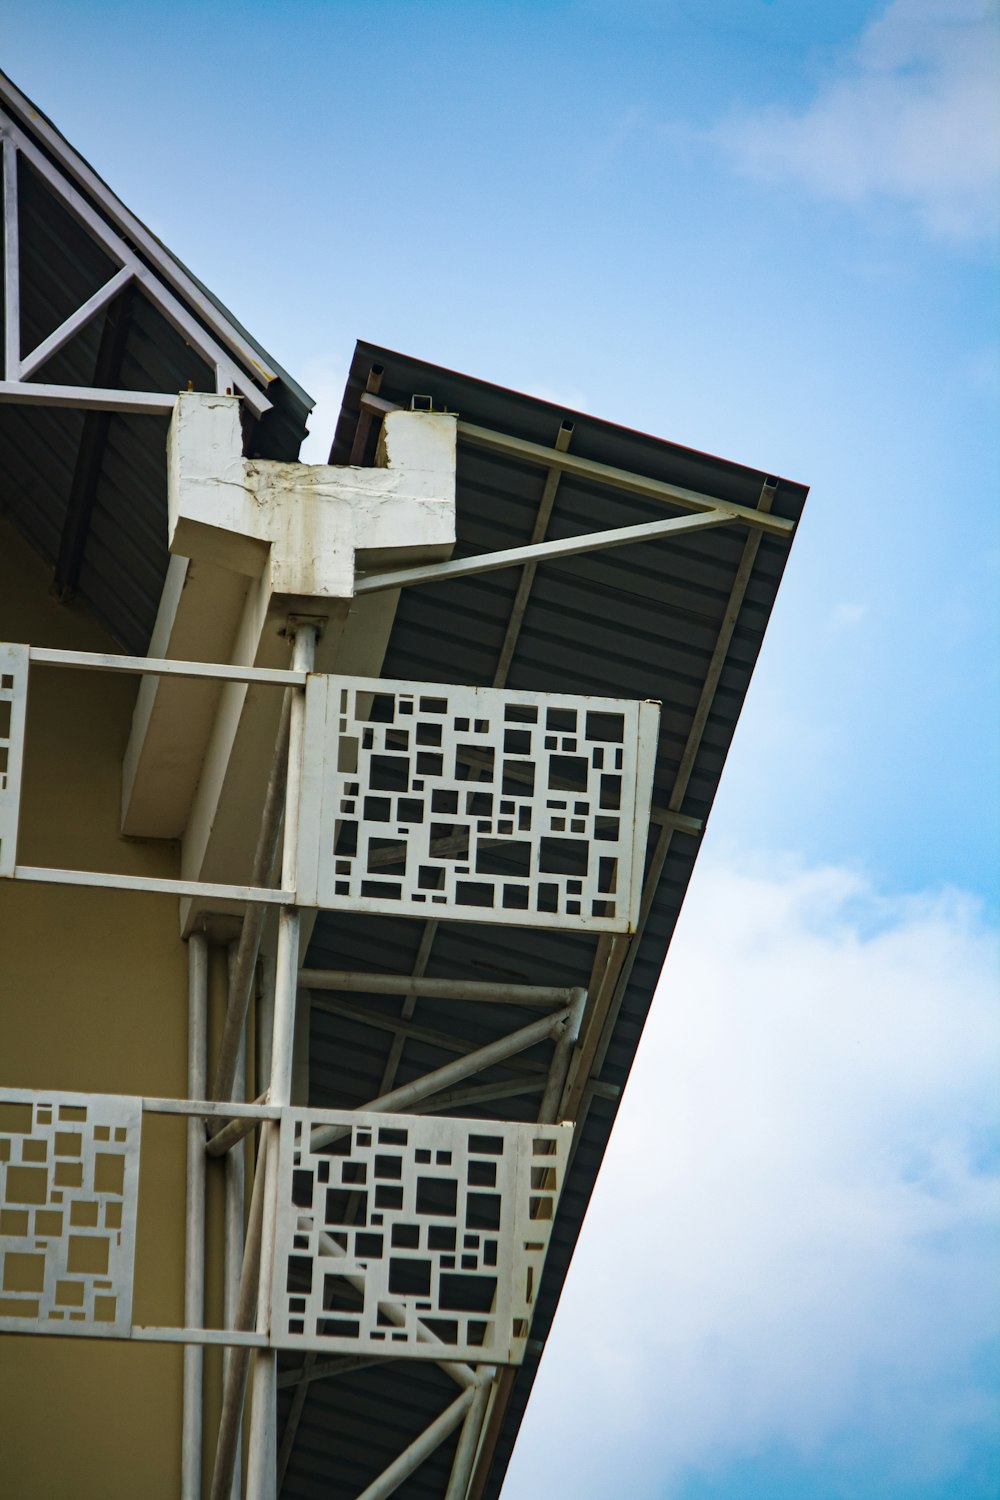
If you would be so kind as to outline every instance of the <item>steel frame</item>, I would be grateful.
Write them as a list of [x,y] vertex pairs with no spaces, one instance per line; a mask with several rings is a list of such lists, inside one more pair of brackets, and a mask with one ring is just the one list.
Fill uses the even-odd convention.
[[[365,1366],[362,1359],[319,1361],[313,1356],[279,1383],[299,1385],[279,1451],[275,1427],[276,1357],[268,1347],[269,1247],[273,1242],[277,1118],[290,1099],[291,1043],[297,986],[318,992],[313,1003],[360,1020],[362,1010],[323,991],[400,995],[403,1001],[398,1019],[364,1011],[366,1022],[394,1033],[379,1095],[368,1108],[416,1111],[456,1107],[459,1101],[531,1092],[541,1093],[538,1120],[574,1119],[577,1138],[591,1098],[605,1090],[598,1076],[673,833],[698,834],[701,824],[680,810],[763,533],[789,534],[794,524],[767,515],[776,486],[765,484],[757,511],[670,489],[654,497],[702,511],[699,515],[665,523],[572,539],[575,552],[624,543],[625,534],[743,522],[749,534],[668,805],[652,812],[660,831],[645,873],[637,932],[600,937],[588,991],[428,980],[425,975],[438,922],[427,922],[412,976],[361,975],[347,972],[298,969],[298,914],[292,892],[230,887],[242,899],[281,902],[268,1091],[255,1105],[232,1100],[236,1072],[220,1071],[213,1100],[144,1100],[144,1109],[228,1123],[203,1148],[236,1161],[232,1145],[259,1124],[262,1138],[237,1293],[232,1239],[227,1257],[226,1329],[212,1330],[194,1327],[197,1287],[192,1291],[183,1329],[135,1328],[132,1337],[197,1345],[220,1343],[229,1350],[212,1500],[231,1495],[246,1367],[253,1350],[254,1374],[248,1494],[254,1500],[275,1496],[275,1471],[284,1472],[309,1383]],[[470,1500],[480,1492],[510,1387],[510,1374],[445,1361],[443,1365],[463,1391],[364,1493],[362,1500],[387,1495],[460,1425],[461,1429],[446,1500]],[[455,1001],[559,1006],[557,1011],[396,1090],[392,1088],[406,1036],[430,1036],[428,1029],[412,1025],[413,1006],[422,994]],[[469,572],[516,565],[523,570],[494,683],[506,681],[537,563],[562,553],[543,542],[560,475],[568,471],[614,485],[621,478],[583,460],[566,461],[570,429],[565,423],[552,451],[459,424],[465,439],[544,461],[548,469],[531,546],[475,559]],[[288,764],[296,767],[302,699],[312,649],[307,639],[290,673],[270,673],[132,658],[70,660],[80,654],[31,651],[31,661],[50,666],[78,666],[264,681],[287,688],[291,726]],[[556,1041],[548,1070],[523,1065],[519,1079],[458,1091],[451,1087],[546,1036]],[[446,564],[367,580],[358,592],[455,576]],[[293,769],[285,795],[284,872],[294,867],[296,773]],[[199,1168],[189,1168],[188,1264],[197,1263]],[[196,946],[191,959],[192,1033],[197,1026],[202,956]],[[185,1412],[196,1407],[197,1362],[186,1360]],[[185,1418],[185,1473],[195,1473],[194,1437]],[[203,1079],[193,1035],[188,1088]],[[619,483],[619,487],[652,495],[656,481]],[[237,1004],[232,1027],[242,1039],[247,1006]],[[250,978],[258,946],[251,941]],[[248,969],[236,956],[231,971]],[[239,999],[231,983],[230,1010]]]
[[[163,415],[173,409],[174,395],[36,383],[32,378],[127,286],[136,286],[215,372],[216,390],[239,393],[254,416],[261,417],[272,405],[260,388],[276,377],[186,272],[169,257],[139,221],[132,216],[5,79],[0,83],[0,126],[4,174],[3,230],[5,336],[0,401]],[[20,234],[17,182],[19,161],[24,160],[90,236],[119,268],[31,352],[22,353],[20,305]],[[41,130],[56,161],[40,148],[14,116],[30,119],[34,131]],[[72,162],[80,189],[57,161]]]

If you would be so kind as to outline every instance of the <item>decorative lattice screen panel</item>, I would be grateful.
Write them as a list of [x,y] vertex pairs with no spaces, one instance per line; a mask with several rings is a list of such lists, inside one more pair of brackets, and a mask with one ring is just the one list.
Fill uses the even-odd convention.
[[120,1334],[130,1327],[142,1109],[139,1099],[114,1096],[5,1090],[0,1091],[0,1329],[55,1333]]
[[21,773],[22,766],[29,666],[28,647],[0,642],[0,877],[13,875],[15,867]]
[[659,714],[656,704],[455,686],[316,676],[308,682],[297,885],[301,905],[494,923],[615,931],[633,930],[637,921]]
[[572,1127],[294,1109],[282,1114],[278,1217],[272,1309],[272,1343],[278,1347],[372,1355],[520,1363],[567,1161]]

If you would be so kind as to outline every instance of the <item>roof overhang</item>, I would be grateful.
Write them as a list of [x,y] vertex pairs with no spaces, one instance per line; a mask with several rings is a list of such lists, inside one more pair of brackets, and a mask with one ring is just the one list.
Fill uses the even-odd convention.
[[[428,993],[427,979],[584,986],[589,994],[579,1053],[562,1114],[579,1122],[570,1174],[563,1194],[524,1366],[505,1372],[477,1467],[473,1495],[497,1496],[710,811],[806,494],[802,486],[363,343],[355,350],[330,462],[371,463],[384,411],[430,404],[458,415],[457,541],[452,562],[396,575],[401,591],[382,670],[387,677],[660,700],[663,705],[639,929],[633,936],[522,931],[513,945],[504,929],[381,917],[319,916],[308,955],[309,968],[410,977],[409,995],[314,993],[311,1026],[310,1097],[315,1104],[355,1107],[387,1086],[489,1042],[531,1018],[511,1005],[456,1008]],[[341,1380],[320,1380],[293,1360],[284,1362],[284,1495],[300,1500],[318,1493],[315,1476],[323,1471],[323,1493],[345,1500],[406,1444],[445,1400],[448,1386],[434,1366],[361,1370]],[[547,1058],[542,1050],[494,1070],[450,1104],[451,1113],[533,1120]],[[419,1473],[427,1494],[446,1484],[453,1443],[428,1459]],[[364,1455],[339,1481],[343,1455],[365,1431]],[[581,539],[624,529],[614,545],[580,546]],[[681,521],[711,512],[719,523],[692,529]]]

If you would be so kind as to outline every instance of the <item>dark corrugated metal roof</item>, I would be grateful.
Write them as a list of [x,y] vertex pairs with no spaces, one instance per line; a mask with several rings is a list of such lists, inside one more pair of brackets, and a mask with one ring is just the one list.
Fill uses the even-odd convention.
[[[653,805],[665,808],[682,762],[744,551],[745,529],[726,527],[666,542],[646,543],[539,565],[507,680],[511,687],[654,699],[663,703]],[[357,345],[330,461],[345,464],[355,450],[362,391],[377,383],[380,397],[406,408],[414,395],[426,395],[464,420],[551,447],[564,419],[573,420],[572,453],[743,505],[756,506],[767,475],[603,422],[366,344]],[[537,1342],[548,1330],[616,1112],[615,1090],[624,1086],[697,853],[699,837],[673,832],[603,1058],[598,1057],[592,1094],[558,1215],[532,1331]],[[357,1431],[386,1464],[413,1435],[411,1416],[417,1391],[436,1392],[429,1414],[443,1410],[455,1391],[434,1366],[401,1366],[337,1381],[325,1393],[313,1386],[306,1408],[324,1419],[303,1418],[282,1491],[290,1500],[345,1500],[359,1488],[349,1454]],[[403,591],[383,668],[388,677],[476,684],[492,683],[520,574],[513,569]],[[788,539],[761,539],[679,810],[700,820],[708,817],[787,556]],[[586,986],[598,940],[586,935],[441,923],[430,950],[427,976]],[[524,543],[531,535],[546,473],[536,464],[459,442],[456,556]],[[388,1033],[316,1008],[312,1020],[311,1091],[315,1105],[358,1105],[377,1094],[390,1044]],[[411,973],[424,929],[419,921],[338,915],[319,917],[308,958],[309,966]],[[564,473],[547,533],[552,538],[664,518],[670,507]],[[480,1045],[531,1019],[524,1010],[418,1000],[411,1023]],[[484,1495],[497,1496],[537,1366],[537,1351],[515,1375]],[[402,1497],[441,1495],[447,1470],[445,1449],[398,1490]],[[403,1046],[400,1081],[439,1065],[453,1055],[420,1039]],[[771,513],[797,521],[807,493],[802,485],[778,481]],[[525,1095],[487,1107],[500,1118],[534,1119],[538,1096]],[[499,1081],[524,1071],[516,1059],[485,1077]],[[399,1015],[400,1002],[364,997],[364,1005]],[[654,823],[649,842],[650,861],[660,832]],[[363,451],[371,460],[375,423]]]

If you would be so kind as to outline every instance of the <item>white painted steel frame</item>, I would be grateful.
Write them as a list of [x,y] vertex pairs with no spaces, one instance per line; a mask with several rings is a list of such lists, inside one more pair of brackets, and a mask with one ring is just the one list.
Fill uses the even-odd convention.
[[[223,1318],[226,1328],[237,1327],[239,1292],[244,1240],[245,1184],[246,1153],[244,1149],[236,1149],[226,1153],[224,1169],[225,1176],[223,1294]],[[243,1099],[246,1088],[246,1014],[240,1027],[232,1080],[228,1091],[233,1098]],[[239,947],[236,943],[230,945],[228,956],[229,991],[238,979]],[[240,1464],[234,1464],[229,1500],[242,1500],[242,1473]],[[223,1349],[223,1384],[235,1354],[230,1346]],[[236,1453],[241,1449],[242,1421],[238,1421],[235,1439]],[[249,908],[247,912],[259,912],[261,908]]]
[[[186,1208],[184,1322],[187,1327],[200,1327],[205,1321],[205,1211],[206,1165],[203,1123],[196,1117],[188,1117],[186,1137]],[[200,1500],[201,1486],[204,1365],[204,1348],[194,1344],[185,1346],[183,1360],[181,1479],[181,1500]],[[188,942],[188,1095],[192,1100],[203,1096],[206,1090],[208,1009],[208,944],[203,933],[193,933]]]
[[29,666],[119,672],[132,675],[162,675],[301,688],[309,675],[304,669],[268,669],[31,647],[14,643],[0,643],[0,876],[40,883],[173,895],[180,897],[200,896],[228,901],[289,907],[296,899],[293,889],[178,880],[16,864],[16,845]]
[[18,199],[17,186],[17,154],[13,139],[6,132],[0,132],[3,168],[3,241],[5,325],[4,376],[7,381],[16,381],[20,368],[20,292]]
[[125,414],[142,414],[158,416],[171,416],[177,398],[165,393],[119,391],[107,388],[83,387],[3,380],[0,384],[0,404],[11,404],[115,412]]
[[0,877],[12,877],[16,868],[16,855],[29,676],[27,646],[0,642]]
[[18,376],[21,381],[25,381],[40,368],[69,341],[132,281],[134,272],[128,267],[123,267],[46,338],[28,355],[21,358]]
[[[301,915],[297,905],[279,911],[275,967],[274,1001],[268,1094],[270,1103],[283,1108],[282,1121],[291,1098],[294,1029],[301,928]],[[251,1410],[247,1464],[247,1500],[269,1500],[274,1494],[277,1465],[277,1354],[270,1348],[256,1352],[253,1362]],[[276,1255],[275,1241],[279,1190],[279,1152],[286,1130],[273,1123],[263,1129],[260,1146],[265,1175],[257,1305],[257,1329],[272,1333],[272,1276]],[[301,795],[307,756],[305,737],[306,691],[296,688],[291,694],[282,847],[282,881],[294,885],[301,828]],[[295,631],[293,642],[293,670],[307,674],[313,671],[318,630],[315,624],[304,622]]]
[[33,131],[59,163],[63,171],[88,193],[109,221],[129,242],[137,247],[156,271],[197,313],[211,331],[267,386],[283,373],[267,362],[263,354],[229,318],[186,270],[127,208],[9,79],[0,74],[0,98],[7,112]]
[[[133,246],[141,238],[147,254],[155,241],[130,214],[129,235],[132,243],[102,214],[4,110],[0,109],[4,164],[5,301],[6,333],[4,399],[15,399],[18,384],[31,400],[33,388],[26,379],[83,327],[128,282],[132,281],[216,373],[217,389],[239,391],[251,411],[258,417],[271,408],[271,402],[200,320],[211,303],[187,276],[183,277],[183,302]],[[16,197],[17,157],[23,157],[62,204],[120,268],[113,278],[89,298],[25,360],[21,357],[19,299],[11,273],[17,269],[19,234]],[[61,391],[54,404],[70,404],[72,387],[49,388],[48,392]],[[165,269],[168,262],[160,246],[151,258]],[[149,403],[134,402],[118,409],[153,410]],[[34,388],[34,402],[46,401],[45,387]],[[79,397],[84,405],[94,392],[82,386]],[[105,207],[112,196],[101,184],[99,191]],[[92,173],[88,189],[92,194],[98,181]],[[269,379],[258,359],[255,364],[260,376]],[[197,305],[199,317],[191,311],[191,304]],[[211,321],[221,322],[217,309]]]

